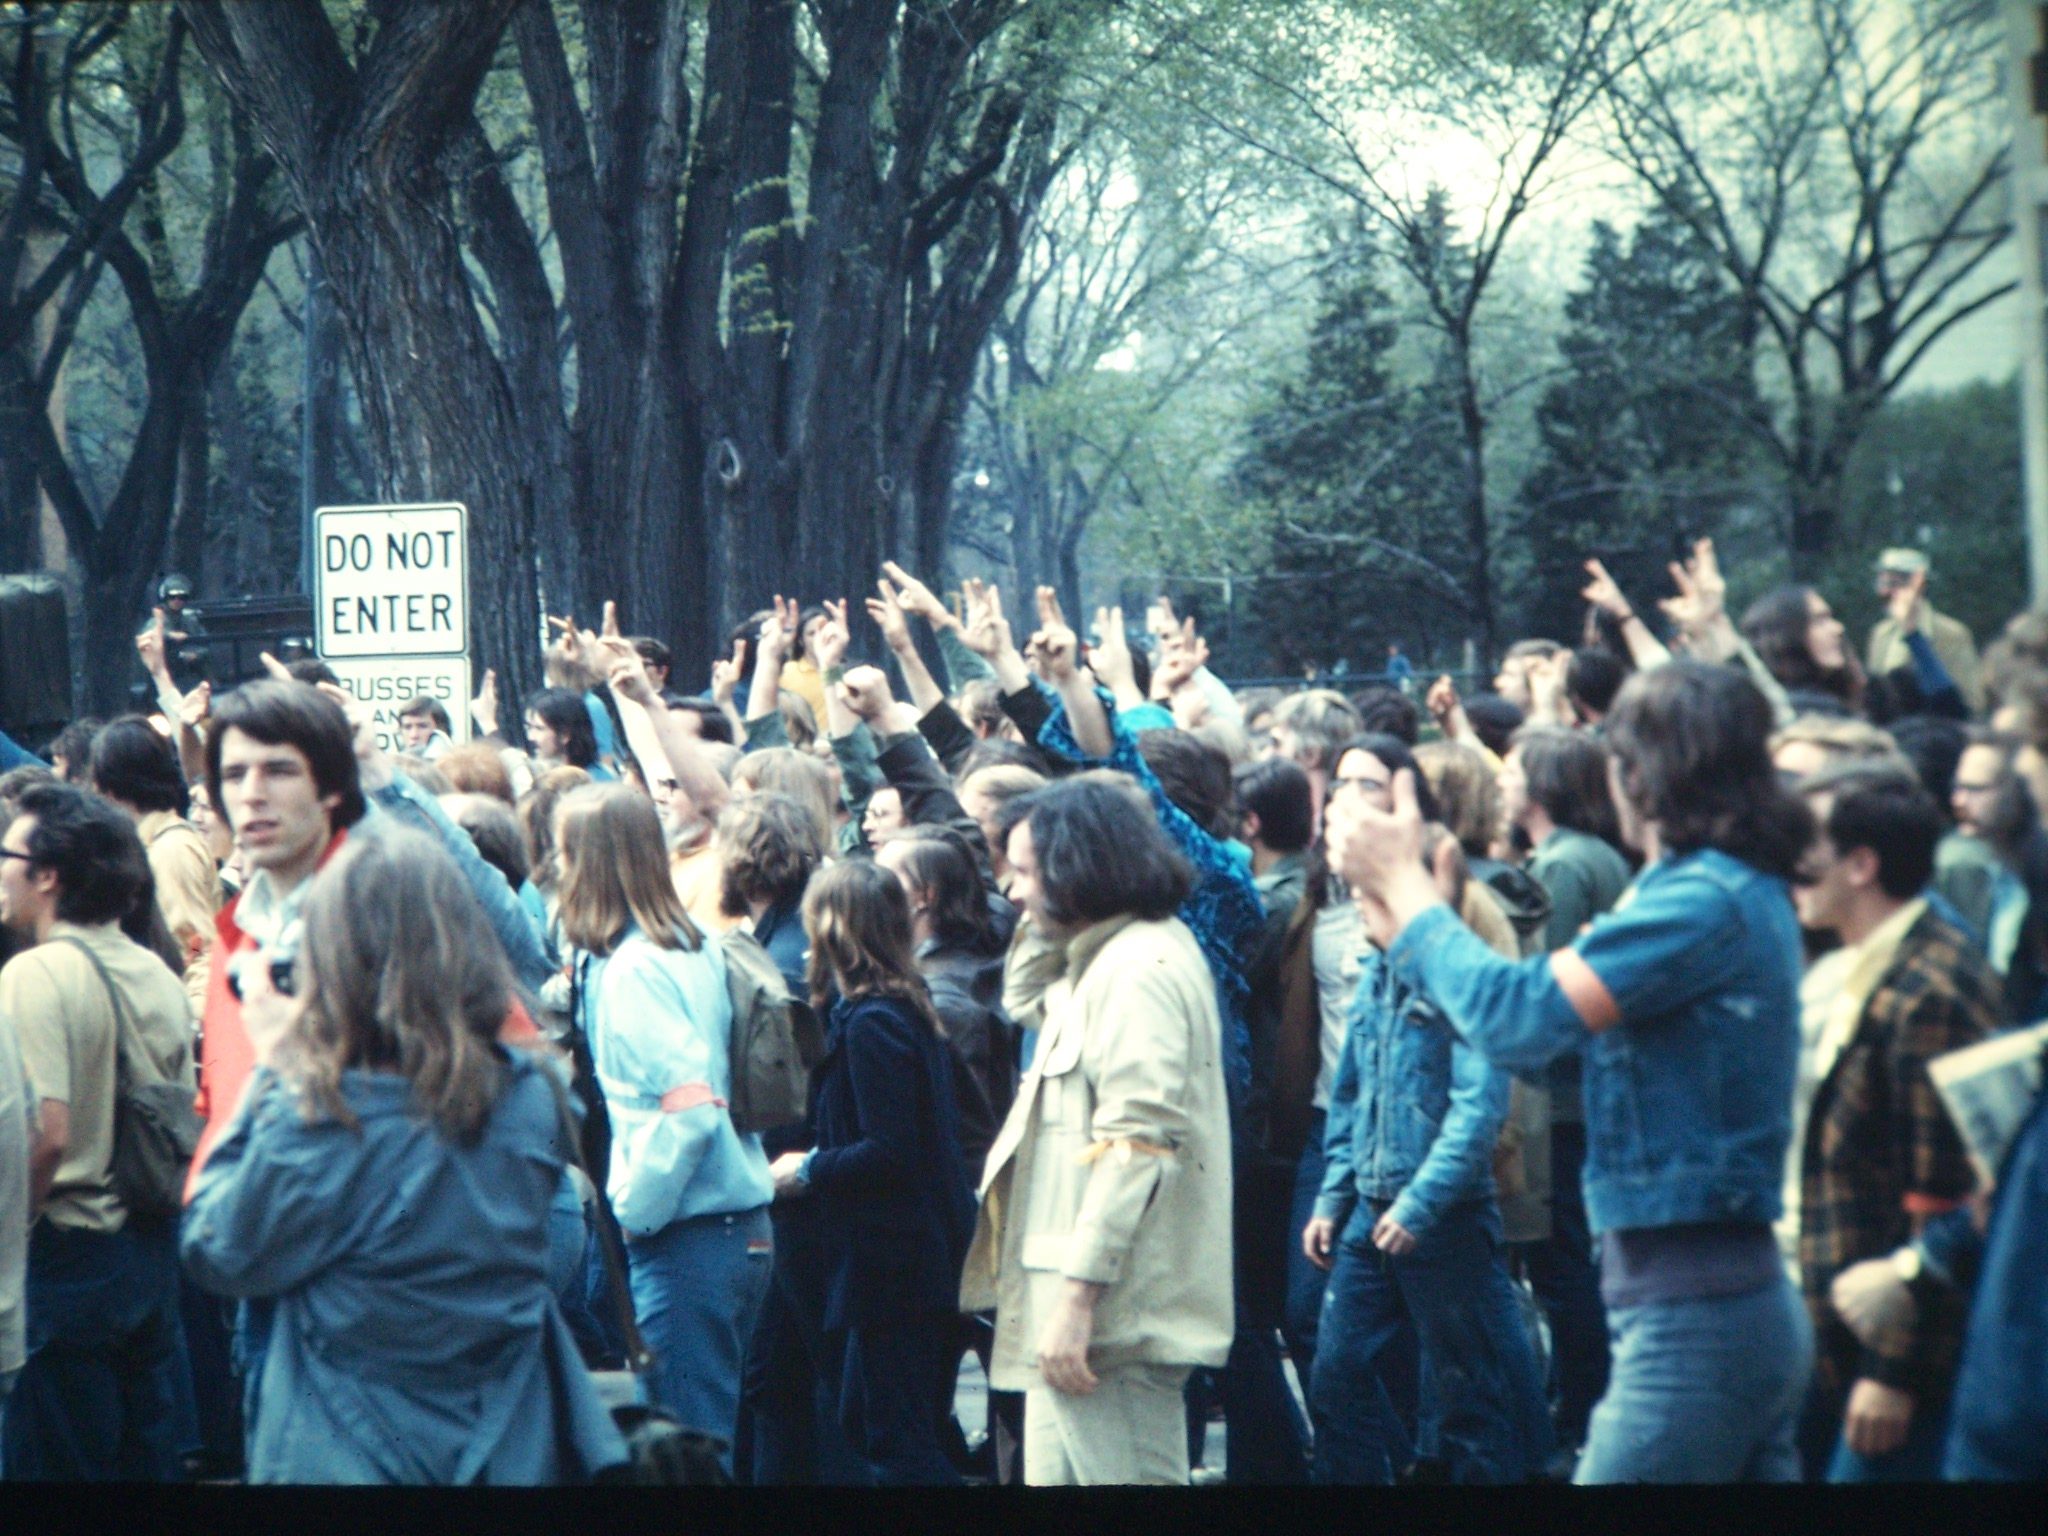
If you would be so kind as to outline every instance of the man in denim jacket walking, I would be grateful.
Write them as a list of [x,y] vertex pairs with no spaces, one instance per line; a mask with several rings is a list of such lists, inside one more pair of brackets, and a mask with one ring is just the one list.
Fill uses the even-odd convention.
[[[1456,1482],[1520,1482],[1539,1464],[1534,1432],[1542,1413],[1535,1366],[1502,1259],[1491,1155],[1509,1108],[1510,1078],[1456,1036],[1441,1008],[1396,975],[1377,948],[1365,956],[1327,1116],[1325,1179],[1302,1244],[1310,1261],[1330,1271],[1309,1394],[1315,1426],[1315,1477],[1324,1484],[1385,1483],[1407,1460],[1389,1394],[1406,1397],[1409,1383],[1381,1380],[1403,1368],[1410,1333],[1420,1348],[1424,1423]],[[1346,799],[1377,795],[1390,804],[1388,785],[1340,782],[1333,809],[1340,818]]]

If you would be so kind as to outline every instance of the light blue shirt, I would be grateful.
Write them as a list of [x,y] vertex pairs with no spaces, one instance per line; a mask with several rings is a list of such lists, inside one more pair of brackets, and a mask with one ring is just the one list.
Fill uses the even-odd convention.
[[606,1187],[617,1219],[628,1236],[650,1236],[676,1221],[702,1215],[748,1212],[769,1205],[774,1191],[759,1135],[738,1133],[730,1116],[732,1007],[722,954],[708,936],[698,951],[657,947],[634,925],[606,957],[591,957],[583,965],[580,1007],[614,1134]]

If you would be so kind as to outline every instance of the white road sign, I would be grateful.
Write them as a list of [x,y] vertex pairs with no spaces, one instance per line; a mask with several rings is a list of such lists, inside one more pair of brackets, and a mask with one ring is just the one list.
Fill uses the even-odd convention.
[[327,661],[355,657],[463,656],[468,650],[468,593],[466,551],[466,509],[460,504],[320,508],[315,511],[316,637],[318,653]]
[[434,698],[449,715],[452,740],[459,744],[470,740],[471,730],[468,706],[471,695],[469,660],[460,657],[328,658],[328,663],[350,695],[371,707],[378,741],[386,751],[396,753],[403,746],[398,711],[418,696]]

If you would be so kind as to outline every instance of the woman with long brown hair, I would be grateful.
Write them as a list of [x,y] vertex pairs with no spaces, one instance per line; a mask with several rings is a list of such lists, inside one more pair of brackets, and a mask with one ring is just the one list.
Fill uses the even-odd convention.
[[842,1430],[877,1484],[946,1486],[960,1480],[941,1448],[940,1425],[951,1404],[947,1367],[957,1359],[959,1274],[973,1215],[973,1199],[959,1150],[951,1067],[925,983],[915,965],[909,902],[896,876],[869,861],[848,860],[825,868],[811,882],[803,906],[811,943],[810,984],[814,1005],[829,1014],[825,1056],[815,1074],[811,1118],[813,1150],[787,1153],[774,1164],[777,1191],[817,1201],[828,1271],[819,1375]]
[[758,1134],[739,1132],[730,1115],[732,1007],[722,955],[688,917],[670,879],[660,822],[651,800],[624,785],[591,785],[566,795],[556,813],[560,920],[574,952],[578,1023],[586,1035],[612,1130],[606,1193],[626,1242],[635,1314],[659,1361],[655,1387],[661,1404],[689,1426],[732,1443],[737,1415],[743,1355],[770,1282],[772,1184]]
[[236,1116],[201,1170],[180,1234],[186,1271],[211,1293],[275,1301],[248,1443],[251,1482],[522,1484],[576,1482],[625,1457],[557,1310],[548,1277],[550,1218],[566,1157],[559,1091],[542,1060],[499,1042],[514,1000],[510,970],[478,901],[450,857],[423,836],[397,832],[349,841],[309,887],[293,997],[281,993],[261,956],[236,970],[256,1069]]

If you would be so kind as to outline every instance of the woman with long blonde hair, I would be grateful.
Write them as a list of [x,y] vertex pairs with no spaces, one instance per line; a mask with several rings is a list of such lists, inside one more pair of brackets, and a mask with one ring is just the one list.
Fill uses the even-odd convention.
[[559,1090],[541,1059],[499,1042],[516,1010],[509,967],[479,903],[448,854],[416,833],[352,838],[309,887],[291,997],[259,956],[236,972],[256,1066],[239,1111],[200,1172],[180,1235],[184,1265],[198,1284],[219,1295],[275,1302],[249,1433],[249,1480],[286,1483],[525,1484],[581,1481],[626,1455],[584,1371],[549,1284],[550,1219],[567,1157]]
[[773,1165],[778,1191],[816,1202],[825,1260],[825,1299],[818,1367],[828,1402],[837,1405],[838,1425],[878,1485],[947,1485],[960,1480],[941,1448],[940,1427],[951,1403],[951,1367],[958,1362],[958,1280],[973,1217],[973,1196],[959,1150],[951,1064],[924,981],[915,966],[910,905],[898,878],[869,860],[847,860],[824,869],[811,880],[802,909],[811,944],[810,988],[814,1006],[829,1014],[825,1055],[814,1076],[811,1151],[787,1153]]
[[559,913],[576,979],[577,1022],[587,1037],[612,1132],[606,1188],[627,1249],[633,1304],[642,1330],[659,1359],[655,1388],[661,1404],[691,1428],[733,1441],[743,1356],[769,1284],[772,1243],[768,1209],[773,1190],[759,1135],[739,1132],[730,1116],[732,1007],[722,954],[688,917],[669,877],[664,837],[651,799],[623,785],[590,785],[567,794],[555,812]]

